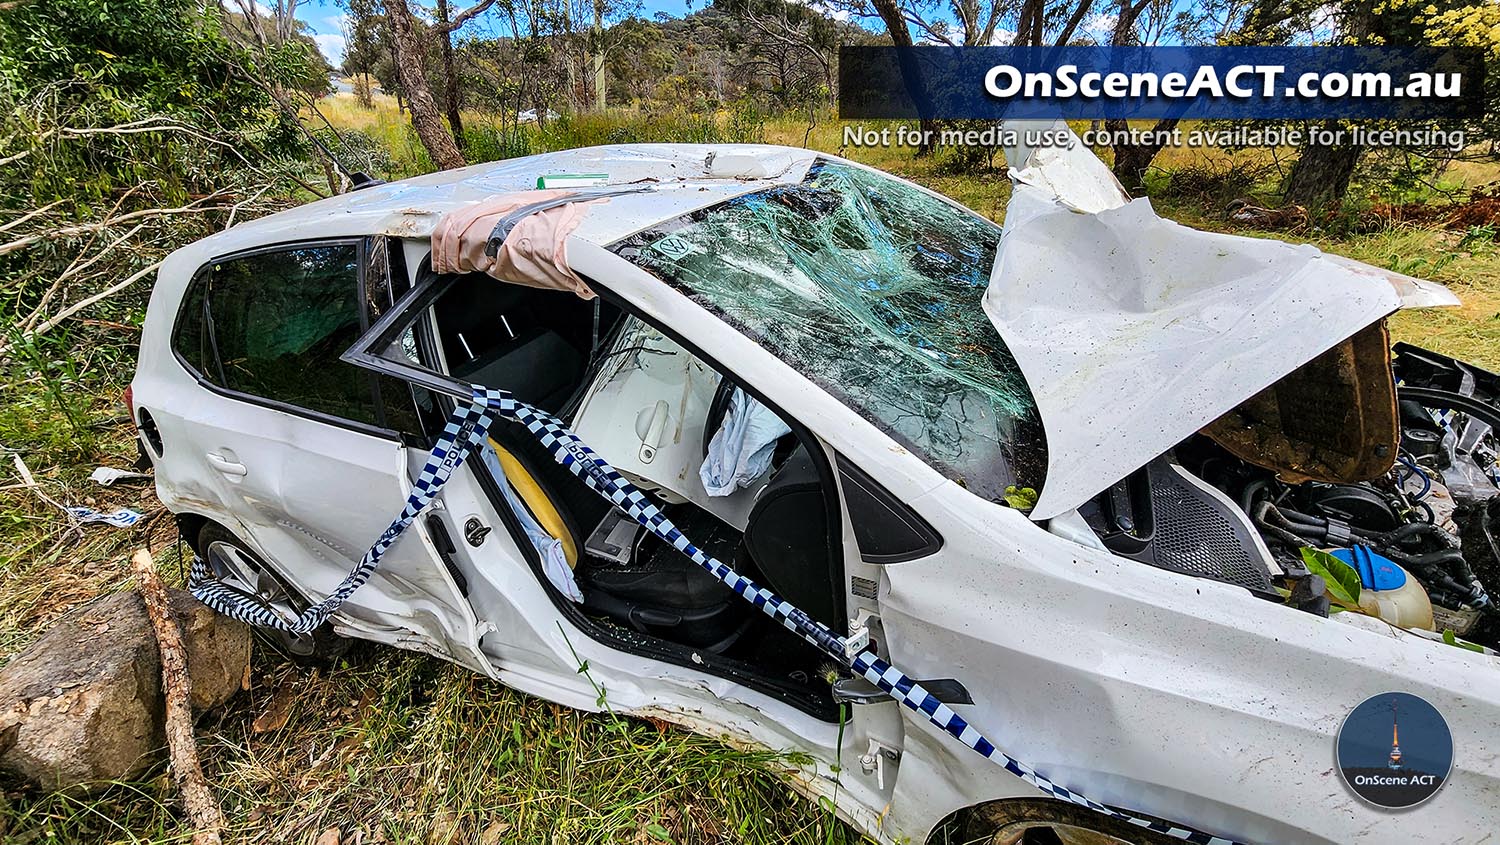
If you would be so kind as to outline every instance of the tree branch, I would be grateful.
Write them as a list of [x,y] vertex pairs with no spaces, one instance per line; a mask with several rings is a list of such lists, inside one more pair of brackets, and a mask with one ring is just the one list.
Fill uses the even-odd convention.
[[1083,19],[1092,7],[1093,0],[1082,0],[1070,18],[1063,29],[1054,42],[1057,46],[1065,46]]
[[165,731],[174,776],[194,830],[192,845],[219,845],[225,822],[221,810],[204,777],[197,755],[190,701],[191,682],[188,673],[186,653],[179,626],[172,615],[166,590],[149,551],[142,547],[133,554],[130,567],[139,581],[148,616],[154,629],[160,653],[165,710]]
[[446,24],[429,27],[429,32],[435,34],[445,34],[453,32],[460,28],[471,19],[491,7],[496,0],[483,0],[456,15]]

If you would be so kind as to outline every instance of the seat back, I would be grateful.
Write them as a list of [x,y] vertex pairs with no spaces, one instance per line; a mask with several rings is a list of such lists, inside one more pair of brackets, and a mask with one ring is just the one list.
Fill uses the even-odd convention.
[[759,495],[750,513],[744,536],[745,548],[767,585],[816,620],[836,629],[842,626],[844,611],[834,584],[835,567],[829,542],[826,501],[817,466],[805,447],[798,446]]

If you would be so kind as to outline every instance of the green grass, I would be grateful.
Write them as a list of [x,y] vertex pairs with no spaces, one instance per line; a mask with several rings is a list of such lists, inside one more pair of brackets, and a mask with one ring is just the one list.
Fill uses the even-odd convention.
[[[345,666],[321,673],[263,661],[250,691],[200,725],[200,752],[231,829],[228,841],[308,843],[333,826],[349,841],[402,843],[495,842],[573,843],[654,842],[839,843],[853,841],[844,827],[794,793],[773,773],[787,762],[774,754],[737,751],[707,738],[644,721],[587,714],[535,700],[453,666],[376,647],[360,647]],[[37,830],[45,842],[184,842],[172,787],[159,775],[143,782],[116,785],[97,800],[62,794],[12,804],[11,831]],[[286,714],[284,727],[256,734],[251,727],[254,716],[275,708]]]
[[[539,701],[428,657],[360,645],[336,668],[316,672],[284,664],[269,648],[257,648],[252,687],[199,725],[205,768],[230,820],[232,842],[310,843],[331,826],[367,842],[753,842],[842,843],[858,839],[826,811],[796,795],[779,774],[789,762],[646,721],[587,715]],[[136,507],[154,518],[129,532],[96,525],[74,530],[56,508],[29,490],[0,490],[0,661],[17,652],[57,616],[100,593],[129,586],[126,557],[134,547],[149,544],[169,577],[181,583],[172,527],[147,486],[100,488],[86,478],[95,465],[125,466],[135,457],[119,397],[132,369],[131,336],[118,330],[72,326],[72,330],[11,355],[0,394],[0,444],[23,455],[46,495],[60,503]],[[479,113],[469,116],[469,147],[476,160],[610,142],[763,140],[833,152],[913,179],[999,220],[1010,189],[1000,171],[957,172],[951,151],[919,160],[906,148],[840,148],[843,125],[821,113],[812,128],[804,116],[769,119],[730,110],[708,117],[677,112],[633,112],[565,119],[543,127],[508,127]],[[1401,313],[1393,319],[1393,334],[1500,371],[1500,254],[1492,234],[1398,228],[1346,238],[1320,232],[1284,237],[1447,284],[1464,300],[1463,308]],[[90,794],[35,794],[10,786],[0,804],[0,838],[9,843],[175,843],[188,841],[174,789],[160,768],[139,782],[105,785]],[[349,96],[322,102],[334,125],[359,131],[382,160],[382,176],[409,176],[430,168],[414,134],[387,98],[365,111]],[[1205,228],[1227,229],[1212,204],[1178,199],[1156,202],[1165,215]],[[1228,166],[1210,153],[1168,151],[1165,168]],[[285,726],[256,734],[251,725],[280,702],[290,702]],[[1494,177],[1494,169],[1475,165],[1457,175],[1471,185]],[[17,481],[8,453],[0,456],[0,486]],[[139,315],[116,315],[138,326]]]

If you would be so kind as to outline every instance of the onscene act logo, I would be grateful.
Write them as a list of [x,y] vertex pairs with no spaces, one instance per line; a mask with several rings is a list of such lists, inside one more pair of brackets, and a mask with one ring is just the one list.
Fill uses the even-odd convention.
[[1439,790],[1451,771],[1453,759],[1453,741],[1448,725],[1436,708],[1420,697],[1405,692],[1392,692],[1371,697],[1355,708],[1341,725],[1336,744],[1336,759],[1340,773],[1351,790],[1367,802],[1388,809],[1404,809],[1423,803]]

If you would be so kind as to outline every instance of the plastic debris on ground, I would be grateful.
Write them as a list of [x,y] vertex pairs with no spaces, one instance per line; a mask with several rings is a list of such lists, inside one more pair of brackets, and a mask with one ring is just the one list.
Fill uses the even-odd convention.
[[127,528],[133,526],[143,518],[143,513],[127,508],[122,508],[110,513],[104,513],[88,507],[76,506],[66,508],[67,512],[76,520],[81,523],[104,523],[119,528]]
[[101,466],[95,469],[89,478],[102,486],[111,486],[117,482],[151,478],[150,474]]

